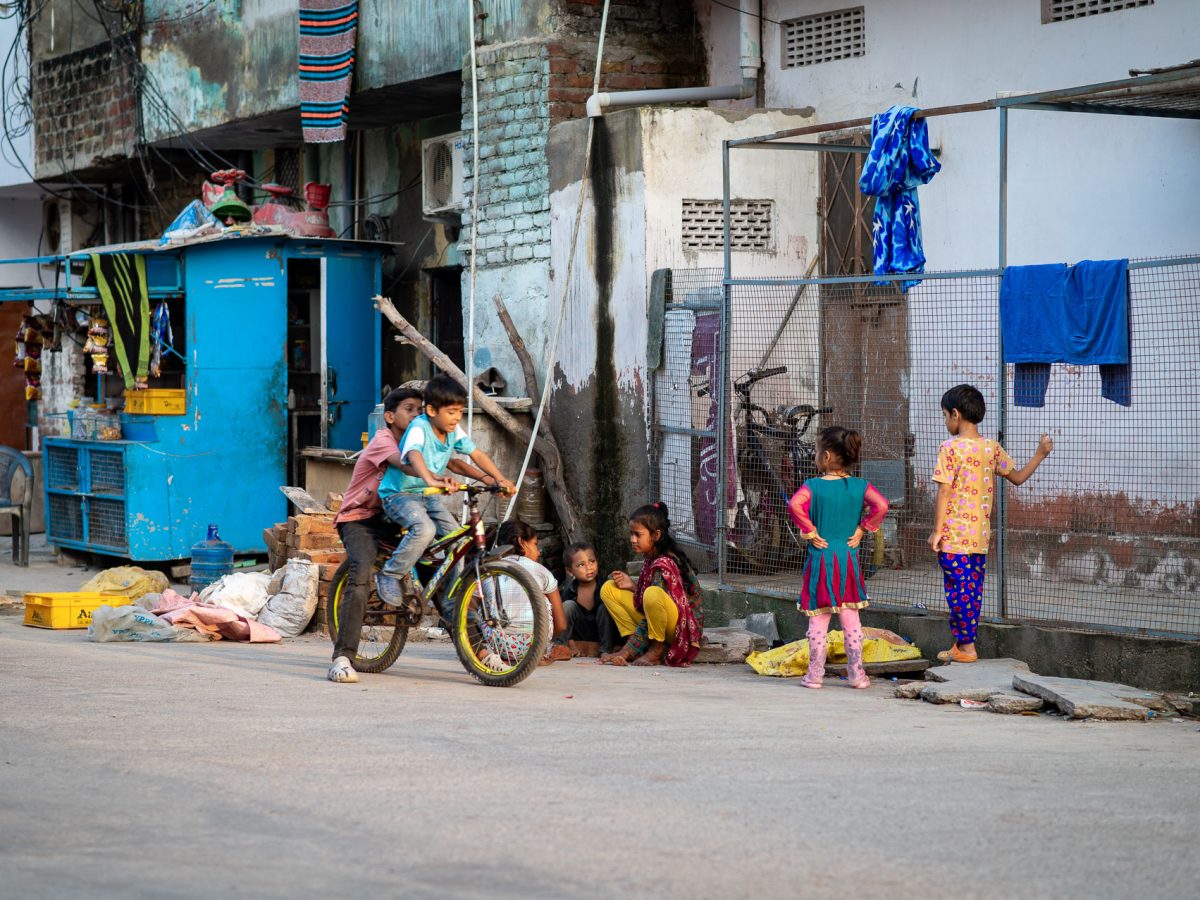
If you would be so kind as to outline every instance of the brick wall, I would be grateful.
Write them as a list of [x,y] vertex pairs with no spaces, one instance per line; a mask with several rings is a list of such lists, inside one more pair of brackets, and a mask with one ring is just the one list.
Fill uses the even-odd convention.
[[102,164],[108,158],[129,156],[137,139],[138,101],[131,62],[134,50],[130,36],[65,55],[33,61],[31,76],[31,96],[35,117],[35,173],[40,178],[52,178],[65,172],[83,170]]
[[[479,210],[477,267],[550,258],[548,172],[545,148],[550,122],[548,96],[549,70],[547,45],[538,41],[482,49],[477,53],[479,89],[479,145],[481,184],[478,199]],[[464,130],[469,133],[472,126],[470,69],[464,73]],[[471,152],[469,142],[466,153],[466,195],[472,191]],[[469,246],[469,214],[462,230],[463,246]]]
[[[493,267],[549,258],[549,186],[545,147],[551,125],[585,115],[585,103],[592,90],[600,9],[600,0],[559,0],[552,18],[555,30],[551,38],[478,48],[477,55],[479,91],[480,211],[477,267]],[[667,88],[705,84],[706,63],[691,4],[682,0],[628,0],[611,4],[600,90],[615,91]],[[472,128],[470,69],[463,69],[463,130],[469,134]],[[468,143],[465,163],[467,196],[471,190],[471,151]],[[469,242],[469,226],[462,230],[463,249]]]

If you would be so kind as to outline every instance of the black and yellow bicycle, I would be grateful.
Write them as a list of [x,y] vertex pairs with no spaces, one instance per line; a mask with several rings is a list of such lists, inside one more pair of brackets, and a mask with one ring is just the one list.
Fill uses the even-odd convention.
[[[394,663],[406,645],[409,629],[418,625],[427,610],[436,611],[443,596],[449,598],[453,611],[449,629],[459,660],[470,675],[485,686],[514,687],[530,675],[542,659],[551,636],[550,605],[528,572],[513,560],[502,558],[511,548],[491,548],[496,527],[483,524],[479,508],[479,495],[499,493],[499,487],[467,485],[460,490],[467,495],[468,517],[464,525],[432,543],[417,564],[435,571],[426,581],[420,598],[412,598],[407,606],[396,607],[383,602],[375,591],[375,576],[392,553],[402,534],[398,528],[397,543],[381,543],[370,579],[370,594],[364,613],[359,651],[350,662],[359,673],[382,673]],[[349,589],[350,564],[348,560],[337,569],[330,588],[328,612],[331,635],[337,635]],[[446,493],[442,488],[427,488],[427,495]]]

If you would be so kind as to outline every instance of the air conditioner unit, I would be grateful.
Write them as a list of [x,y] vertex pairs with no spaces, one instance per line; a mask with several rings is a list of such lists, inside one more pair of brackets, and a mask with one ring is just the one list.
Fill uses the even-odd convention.
[[44,199],[40,245],[40,256],[67,255],[82,249],[89,238],[94,238],[98,232],[95,222],[89,222],[86,216],[102,217],[102,210],[83,202],[60,197],[49,197]]
[[423,140],[422,147],[423,213],[425,218],[434,221],[455,223],[459,221],[464,205],[463,173],[464,135],[460,132]]
[[74,218],[71,200],[59,198],[51,198],[43,201],[43,217],[41,243],[41,255],[57,255],[70,253],[74,248]]

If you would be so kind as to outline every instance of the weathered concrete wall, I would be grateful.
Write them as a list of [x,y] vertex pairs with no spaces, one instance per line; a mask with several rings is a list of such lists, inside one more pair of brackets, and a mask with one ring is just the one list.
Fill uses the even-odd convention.
[[296,4],[285,0],[220,0],[197,7],[182,0],[146,0],[141,50],[146,82],[142,103],[147,139],[153,141],[299,105],[298,66],[298,13]]
[[[682,214],[684,198],[719,201],[721,189],[721,140],[801,126],[810,120],[800,113],[647,108],[615,112],[598,121],[579,244],[569,285],[566,280],[571,231],[577,206],[588,125],[580,120],[554,126],[547,152],[551,170],[552,239],[551,318],[565,289],[569,294],[553,403],[554,422],[572,465],[572,482],[579,496],[590,497],[589,510],[609,524],[610,536],[600,539],[621,559],[627,550],[620,538],[628,511],[650,498],[649,448],[654,372],[647,368],[650,278],[656,268],[720,268],[720,251],[684,249]],[[793,198],[803,197],[813,175],[811,160],[798,159],[781,174],[761,165],[739,167],[734,185],[736,197],[757,197],[781,179],[788,185],[776,207],[769,249],[734,253],[738,273],[767,276],[784,274],[805,263],[817,233],[813,208]],[[735,366],[753,366],[788,304],[789,294],[780,295],[737,311]],[[796,402],[811,401],[816,384],[815,334],[801,344],[814,348],[812,353],[788,361]],[[672,517],[686,533],[693,529],[683,509]]]

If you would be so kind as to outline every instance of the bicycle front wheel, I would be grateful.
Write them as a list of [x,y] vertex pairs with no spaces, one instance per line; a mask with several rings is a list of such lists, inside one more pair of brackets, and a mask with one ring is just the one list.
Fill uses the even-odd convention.
[[528,572],[517,563],[507,560],[487,560],[467,569],[454,596],[455,606],[452,637],[460,662],[474,679],[487,686],[508,687],[517,685],[530,675],[544,656],[551,634],[551,615],[548,601]]

